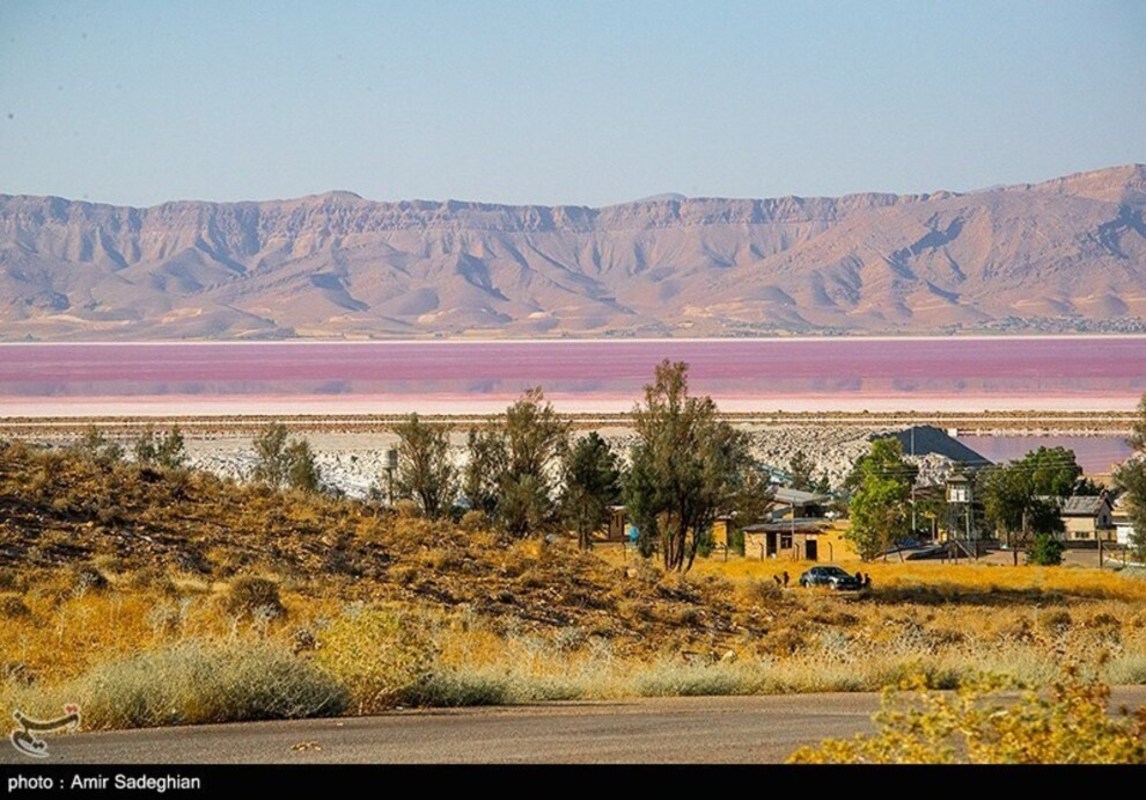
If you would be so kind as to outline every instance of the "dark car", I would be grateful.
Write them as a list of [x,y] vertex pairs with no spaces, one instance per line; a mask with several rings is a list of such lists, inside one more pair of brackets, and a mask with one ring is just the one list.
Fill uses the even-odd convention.
[[804,572],[799,578],[799,586],[808,587],[822,586],[838,590],[858,590],[863,587],[857,577],[836,566],[815,566]]

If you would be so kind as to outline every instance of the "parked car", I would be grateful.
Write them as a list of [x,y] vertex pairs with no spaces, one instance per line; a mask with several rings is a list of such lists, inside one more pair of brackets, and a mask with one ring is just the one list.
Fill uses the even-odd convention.
[[859,590],[862,586],[856,576],[849,573],[837,566],[815,566],[801,574],[799,578],[799,584],[803,587],[810,587],[821,586],[839,590]]

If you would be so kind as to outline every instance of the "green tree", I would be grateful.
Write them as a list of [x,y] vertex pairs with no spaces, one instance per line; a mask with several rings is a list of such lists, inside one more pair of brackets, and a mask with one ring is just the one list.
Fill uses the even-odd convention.
[[607,441],[594,431],[577,441],[567,454],[564,467],[564,483],[561,503],[564,519],[578,532],[578,541],[580,549],[590,549],[592,542],[592,533],[608,523],[611,506],[620,502],[621,494],[621,475],[615,454]]
[[84,434],[73,446],[84,458],[99,464],[107,466],[122,460],[124,455],[123,447],[119,443],[109,440],[104,433],[93,425],[89,425]]
[[789,475],[791,488],[803,491],[812,491],[816,485],[814,476],[815,464],[802,450],[797,450],[790,461],[787,471]]
[[1064,528],[1059,514],[1058,499],[1071,495],[1082,472],[1072,451],[1061,447],[1051,448],[1040,447],[1022,458],[1003,465],[996,465],[980,473],[977,491],[983,502],[985,521],[997,531],[1004,533],[1017,561],[1019,548],[1031,542],[1033,536],[1041,536],[1040,553],[1047,553],[1054,549],[1043,541],[1062,532]]
[[321,474],[308,440],[304,439],[291,440],[286,449],[286,461],[287,465],[286,480],[287,485],[292,488],[315,493],[321,489]]
[[645,541],[641,552],[649,551],[651,541],[659,541],[666,569],[688,571],[702,542],[717,514],[730,512],[744,500],[745,491],[761,487],[764,482],[751,478],[757,468],[750,458],[748,437],[717,417],[717,407],[710,397],[695,398],[688,395],[687,364],[666,359],[656,368],[654,382],[645,387],[645,403],[633,410],[637,440],[631,448],[629,476],[625,483],[625,496],[631,517]]
[[1130,436],[1126,442],[1135,450],[1135,454],[1125,461],[1115,472],[1113,476],[1115,483],[1125,494],[1125,500],[1128,516],[1133,530],[1130,543],[1136,560],[1146,560],[1146,394],[1143,394],[1137,408],[1138,413]]
[[464,486],[472,507],[485,511],[508,533],[517,537],[551,528],[558,521],[557,485],[562,459],[568,444],[569,426],[545,399],[540,386],[526,390],[521,398],[507,409],[503,417],[486,430],[471,431],[468,438],[469,450]]
[[845,535],[854,545],[862,560],[869,561],[882,553],[894,542],[908,534],[910,519],[910,493],[918,469],[904,460],[902,446],[897,438],[880,438],[871,442],[869,452],[858,459],[846,482],[852,489],[849,505],[850,528]]
[[482,430],[472,428],[467,434],[467,459],[463,474],[463,491],[473,509],[481,511],[493,519],[499,504],[501,478],[506,469],[508,455],[505,441],[498,430],[491,428]]
[[1029,473],[1030,490],[1036,495],[1045,496],[1069,497],[1073,494],[1083,471],[1077,462],[1075,453],[1068,448],[1058,447],[1050,448],[1040,447],[1036,450],[1028,453],[1013,465]]
[[277,488],[289,487],[316,492],[321,486],[321,474],[307,439],[288,439],[288,430],[282,423],[274,422],[264,427],[253,441],[256,457],[256,463],[252,472],[253,479]]
[[450,510],[457,493],[457,470],[450,456],[449,447],[450,426],[436,426],[422,422],[414,412],[402,423],[395,426],[395,432],[399,438],[399,465],[397,479],[397,489],[400,496],[414,497],[427,517],[435,519]]
[[135,443],[134,448],[135,459],[140,465],[172,470],[183,467],[186,461],[185,440],[177,424],[166,433],[158,434],[153,425],[148,425],[144,432]]
[[1146,458],[1140,453],[1122,464],[1113,475],[1116,484],[1124,493],[1124,500],[1132,530],[1130,541],[1135,560],[1139,561],[1146,560]]

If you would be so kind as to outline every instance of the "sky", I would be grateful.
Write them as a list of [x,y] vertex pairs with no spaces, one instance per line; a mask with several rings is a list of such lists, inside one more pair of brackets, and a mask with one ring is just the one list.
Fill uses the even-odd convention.
[[267,1],[220,0],[0,1],[0,193],[46,195],[138,206],[185,199],[223,201],[279,199],[344,189],[374,200],[451,199],[520,204],[603,206],[667,192],[710,197],[834,196],[854,192],[967,191],[1146,160],[1146,3],[1136,0],[881,2],[790,0],[675,2],[568,0]]

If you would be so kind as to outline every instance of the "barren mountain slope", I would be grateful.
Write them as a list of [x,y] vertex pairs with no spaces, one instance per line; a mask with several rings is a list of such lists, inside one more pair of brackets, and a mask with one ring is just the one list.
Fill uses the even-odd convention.
[[0,195],[0,339],[167,339],[196,338],[627,335],[719,336],[793,332],[920,333],[985,330],[1145,330],[1146,319],[1146,165],[1133,165],[982,192],[907,196],[867,194],[837,198],[745,200],[658,198],[600,209],[521,207],[455,202],[374,203],[342,191],[286,201],[225,204],[176,201],[144,210],[48,198]]

